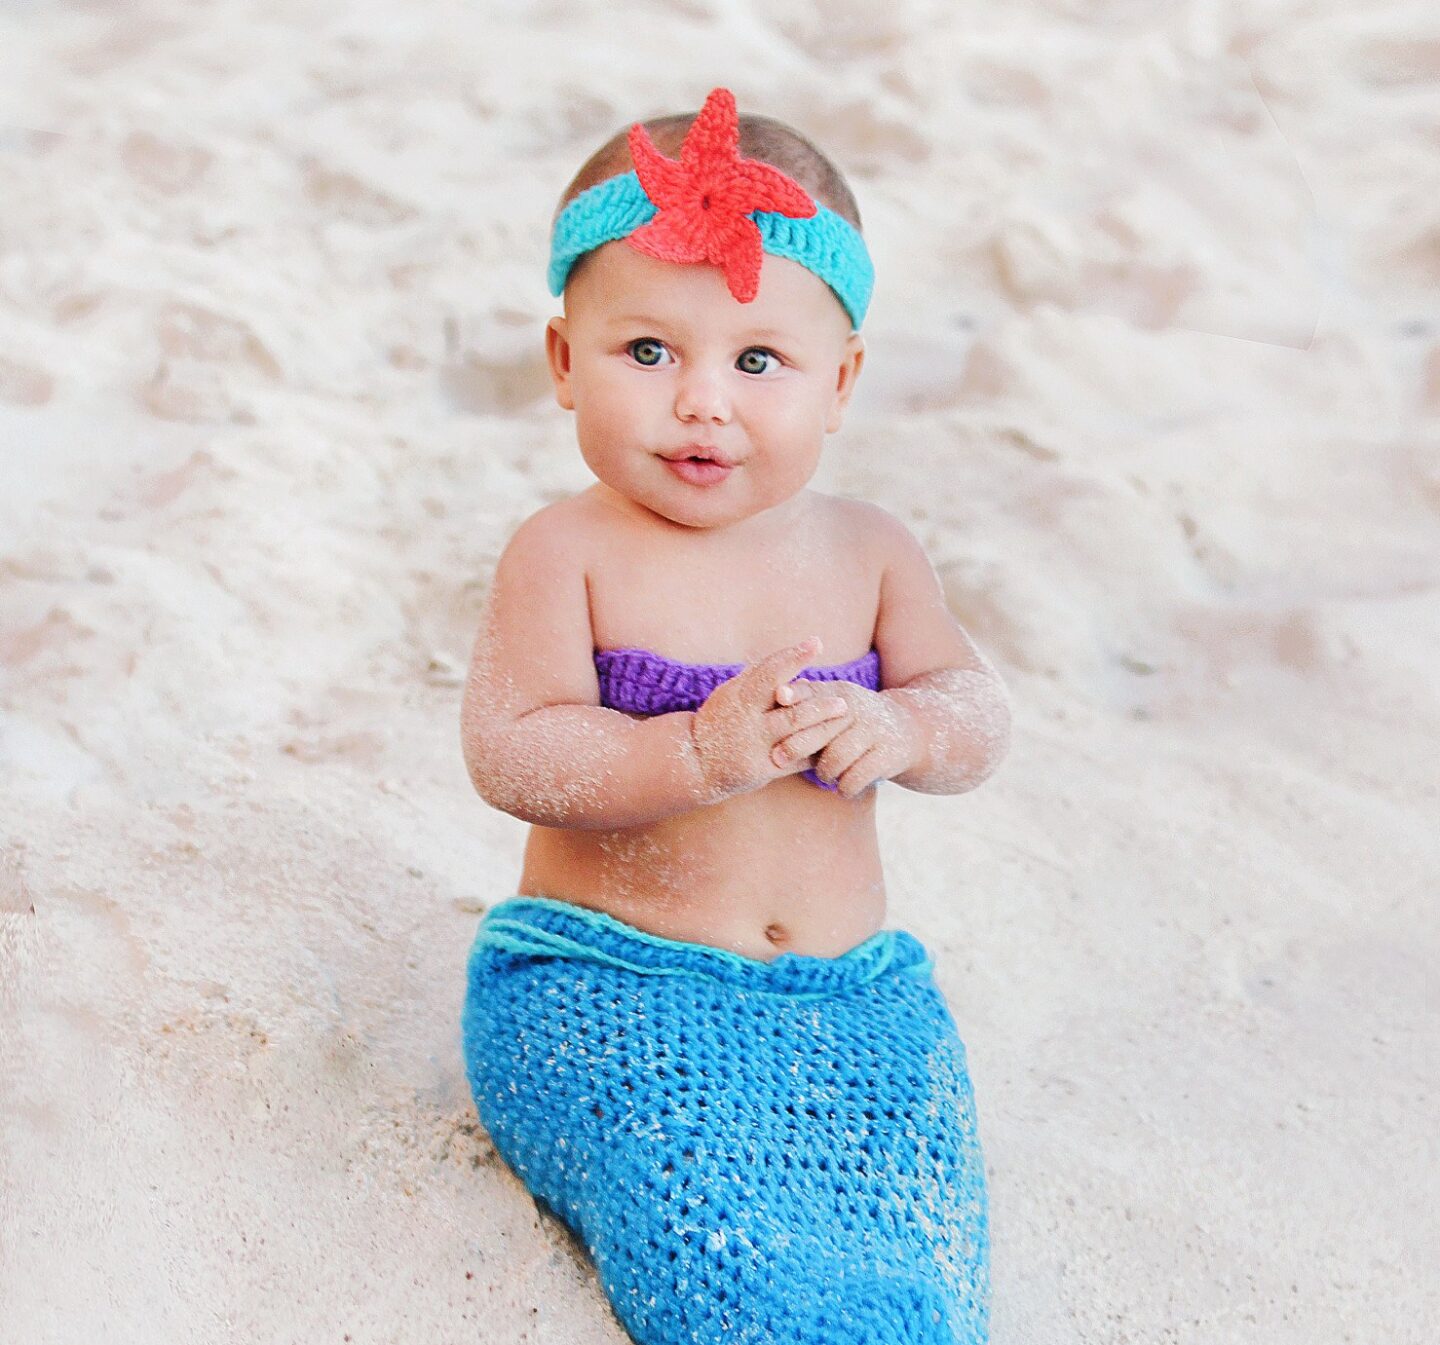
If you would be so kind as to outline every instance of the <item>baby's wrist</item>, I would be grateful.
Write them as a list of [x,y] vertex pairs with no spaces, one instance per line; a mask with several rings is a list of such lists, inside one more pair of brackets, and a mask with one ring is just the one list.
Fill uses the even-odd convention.
[[697,710],[682,713],[685,722],[684,745],[681,755],[685,758],[690,786],[690,795],[696,808],[712,806],[746,791],[743,782],[719,777],[714,767],[715,752],[707,752],[698,730],[699,716]]
[[895,780],[908,775],[923,775],[930,767],[930,728],[925,718],[918,710],[912,698],[904,694],[904,688],[890,688],[879,693],[891,709],[897,725],[897,733],[900,740],[903,764],[888,777]]

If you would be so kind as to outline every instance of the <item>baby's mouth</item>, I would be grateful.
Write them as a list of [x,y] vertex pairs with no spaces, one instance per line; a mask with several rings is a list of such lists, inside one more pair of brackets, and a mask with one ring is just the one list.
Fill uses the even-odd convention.
[[695,486],[704,486],[716,484],[728,478],[735,467],[717,458],[709,458],[698,455],[678,455],[663,458],[673,474]]
[[674,462],[712,463],[720,467],[728,468],[736,464],[729,461],[717,451],[696,450],[688,452],[682,450],[675,453],[665,453],[660,455],[668,461]]

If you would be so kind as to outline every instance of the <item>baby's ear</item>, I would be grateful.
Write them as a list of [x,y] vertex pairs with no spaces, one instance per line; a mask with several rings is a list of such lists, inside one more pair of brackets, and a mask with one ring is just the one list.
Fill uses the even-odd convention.
[[844,410],[848,404],[865,357],[865,349],[863,339],[857,331],[852,331],[846,342],[840,364],[838,368],[835,395],[826,424],[826,433],[835,433],[840,427]]
[[557,402],[564,409],[573,411],[574,403],[570,383],[571,358],[568,337],[567,319],[561,315],[550,319],[547,324],[545,337],[548,366],[554,385]]

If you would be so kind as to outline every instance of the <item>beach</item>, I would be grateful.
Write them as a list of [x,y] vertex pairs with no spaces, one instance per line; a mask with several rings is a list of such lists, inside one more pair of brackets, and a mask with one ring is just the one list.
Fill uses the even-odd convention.
[[849,175],[877,270],[863,377],[810,487],[883,505],[924,543],[953,612],[1005,680],[1015,711],[1010,756],[977,791],[932,797],[882,783],[878,809],[892,924],[924,940],[969,1052],[991,1193],[995,1345],[1433,1343],[1440,1333],[1440,1098],[1440,771],[1440,133],[1440,24],[1425,8],[1026,3],[974,13],[919,0],[826,6],[375,3],[3,7],[0,17],[0,590],[0,1316],[9,1345],[416,1340],[624,1345],[584,1250],[499,1160],[474,1112],[459,1049],[465,957],[482,913],[515,891],[526,827],[475,796],[459,750],[460,689],[495,561],[523,518],[592,483],[544,368],[547,230],[558,193],[595,145],[636,118],[697,108],[713,85],[815,137]]

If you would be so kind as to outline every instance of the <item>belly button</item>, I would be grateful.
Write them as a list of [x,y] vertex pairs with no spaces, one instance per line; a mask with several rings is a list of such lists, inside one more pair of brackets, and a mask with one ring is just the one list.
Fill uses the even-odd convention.
[[768,940],[773,943],[778,943],[783,942],[786,938],[786,932],[783,926],[777,923],[770,923],[765,930],[765,935]]

